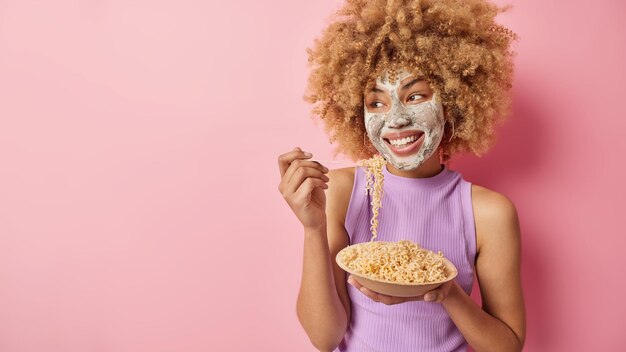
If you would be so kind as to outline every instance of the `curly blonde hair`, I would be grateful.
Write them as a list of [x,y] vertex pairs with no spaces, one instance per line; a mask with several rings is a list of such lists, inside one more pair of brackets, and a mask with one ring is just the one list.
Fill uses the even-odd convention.
[[508,114],[510,105],[509,91],[512,86],[514,53],[509,46],[518,36],[508,29],[495,23],[496,14],[506,11],[509,7],[499,7],[485,0],[347,0],[337,13],[333,21],[307,51],[311,68],[305,100],[313,104],[313,113],[323,120],[331,143],[339,142],[334,154],[342,153],[354,160],[371,158],[376,152],[365,133],[363,110],[364,93],[373,87],[376,79],[386,71],[390,73],[392,81],[401,69],[426,78],[434,91],[443,101],[446,123],[445,134],[441,144],[444,161],[461,150],[481,155],[492,145],[494,124]]

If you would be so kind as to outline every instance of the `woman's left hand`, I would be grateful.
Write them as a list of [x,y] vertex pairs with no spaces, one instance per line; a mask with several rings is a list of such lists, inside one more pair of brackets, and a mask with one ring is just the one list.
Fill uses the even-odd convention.
[[388,305],[392,305],[412,301],[417,301],[436,302],[440,303],[444,301],[450,292],[451,289],[455,283],[455,280],[448,281],[437,288],[428,292],[423,295],[411,297],[398,297],[386,295],[370,290],[356,281],[351,274],[346,281],[374,301]]

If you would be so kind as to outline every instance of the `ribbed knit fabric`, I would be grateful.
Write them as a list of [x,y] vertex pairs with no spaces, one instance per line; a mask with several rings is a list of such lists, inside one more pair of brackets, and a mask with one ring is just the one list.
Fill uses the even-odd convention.
[[[394,175],[384,168],[384,195],[379,213],[378,241],[411,240],[430,250],[441,251],[458,269],[457,283],[469,294],[472,287],[476,244],[473,212],[471,202],[471,184],[463,179],[459,173],[445,168],[438,174],[429,178],[409,178]],[[440,303],[415,301],[394,305],[387,305],[373,301],[351,285],[347,284],[352,310],[350,324],[342,342],[335,351],[350,352],[384,351],[388,352],[441,351],[466,351],[467,343]],[[357,166],[352,194],[346,216],[345,225],[352,244],[370,241],[371,201],[365,190],[365,171]]]

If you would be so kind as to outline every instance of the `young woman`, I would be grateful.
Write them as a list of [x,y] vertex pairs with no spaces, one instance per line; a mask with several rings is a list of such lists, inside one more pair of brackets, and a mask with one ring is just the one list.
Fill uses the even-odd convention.
[[[494,191],[466,182],[458,172],[448,169],[444,162],[459,151],[484,152],[490,145],[494,122],[507,114],[513,67],[512,53],[508,47],[516,35],[493,22],[496,14],[504,10],[484,0],[372,1],[349,0],[309,53],[312,68],[307,99],[315,104],[314,111],[324,122],[333,142],[339,142],[338,150],[357,161],[380,154],[384,159],[384,195],[378,217],[378,239],[386,241],[411,240],[425,248],[441,251],[460,270],[457,278],[422,296],[405,298],[388,296],[368,290],[338,267],[333,258],[345,246],[370,240],[371,199],[365,192],[365,173],[361,167],[329,170],[298,147],[278,158],[281,177],[279,190],[304,227],[304,257],[302,281],[297,306],[298,318],[314,346],[323,351],[463,351],[470,345],[477,351],[519,351],[523,347],[525,335],[525,317],[520,275],[520,231],[515,207],[506,197]],[[482,308],[469,297],[475,274],[478,279],[482,300]]]

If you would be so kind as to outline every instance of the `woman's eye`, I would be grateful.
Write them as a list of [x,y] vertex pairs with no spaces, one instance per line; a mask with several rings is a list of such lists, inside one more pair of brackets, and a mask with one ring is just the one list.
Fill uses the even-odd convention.
[[409,96],[409,101],[416,101],[422,99],[424,96],[421,94],[416,93]]
[[372,102],[370,105],[370,107],[375,108],[379,108],[383,107],[384,104],[381,102],[375,101],[377,102]]

